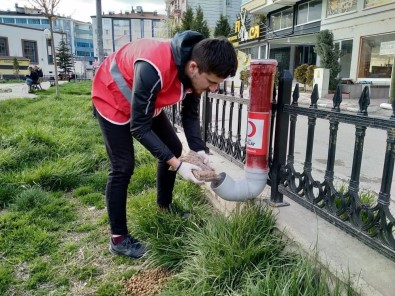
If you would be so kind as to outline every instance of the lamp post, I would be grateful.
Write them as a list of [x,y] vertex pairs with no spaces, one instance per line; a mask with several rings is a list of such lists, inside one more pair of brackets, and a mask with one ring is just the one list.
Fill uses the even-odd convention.
[[56,56],[55,53],[54,40],[52,32],[53,32],[52,26],[52,22],[50,19],[50,29],[46,28],[44,31],[44,33],[46,40],[51,40],[51,53],[54,65],[55,71],[55,77],[56,97],[60,96],[59,95],[58,75],[57,66]]

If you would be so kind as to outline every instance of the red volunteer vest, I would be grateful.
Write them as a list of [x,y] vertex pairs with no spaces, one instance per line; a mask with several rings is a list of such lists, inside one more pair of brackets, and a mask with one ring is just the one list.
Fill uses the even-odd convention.
[[110,122],[117,124],[127,124],[130,120],[131,106],[130,104],[134,73],[134,63],[137,61],[147,61],[157,70],[161,80],[161,88],[157,95],[155,106],[155,114],[158,114],[162,108],[176,103],[183,99],[184,93],[183,86],[178,79],[178,72],[170,47],[170,42],[145,39],[141,39],[127,44],[122,48],[105,59],[95,75],[92,87],[92,97],[93,103],[99,113]]

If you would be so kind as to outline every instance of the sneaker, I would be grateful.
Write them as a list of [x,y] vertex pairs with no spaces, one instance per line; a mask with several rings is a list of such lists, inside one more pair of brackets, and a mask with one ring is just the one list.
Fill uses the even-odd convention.
[[109,250],[112,254],[123,255],[136,259],[141,257],[147,252],[147,248],[140,242],[129,234],[128,234],[124,240],[120,243],[116,245],[113,242],[111,238],[110,239],[110,243]]

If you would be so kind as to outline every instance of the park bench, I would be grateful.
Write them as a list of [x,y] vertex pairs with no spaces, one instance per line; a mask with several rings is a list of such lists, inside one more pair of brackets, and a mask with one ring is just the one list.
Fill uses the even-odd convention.
[[38,82],[33,82],[29,87],[29,92],[38,91],[38,90],[42,90],[41,84],[40,81],[36,81]]

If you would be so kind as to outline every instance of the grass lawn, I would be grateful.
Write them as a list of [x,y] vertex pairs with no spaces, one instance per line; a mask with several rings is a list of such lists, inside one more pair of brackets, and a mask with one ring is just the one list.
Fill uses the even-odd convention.
[[[108,252],[109,231],[104,194],[108,168],[107,158],[98,125],[92,114],[90,95],[91,84],[87,81],[61,85],[61,98],[55,98],[54,89],[40,91],[36,99],[15,99],[0,102],[0,295],[195,295],[356,295],[348,283],[344,284],[333,277],[313,258],[294,251],[293,243],[284,238],[275,226],[275,218],[269,209],[249,205],[242,211],[227,218],[213,210],[206,201],[202,187],[180,180],[176,181],[173,212],[169,213],[158,212],[156,206],[155,159],[136,142],[136,170],[129,188],[128,207],[129,229],[148,245],[150,251],[145,258],[133,261],[126,257],[114,256]],[[183,219],[180,214],[186,211],[192,212],[191,218]]]

